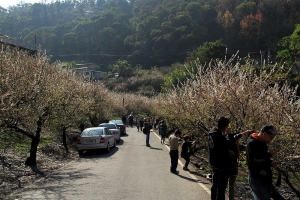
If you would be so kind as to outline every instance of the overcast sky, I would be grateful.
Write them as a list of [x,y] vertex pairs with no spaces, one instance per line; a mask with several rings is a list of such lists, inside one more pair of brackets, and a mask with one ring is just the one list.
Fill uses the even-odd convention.
[[23,5],[25,3],[33,3],[31,4],[35,3],[48,2],[46,3],[50,2],[49,3],[53,1],[50,0],[0,0],[0,6],[4,8],[8,8],[10,6],[16,5],[21,3],[22,1]]

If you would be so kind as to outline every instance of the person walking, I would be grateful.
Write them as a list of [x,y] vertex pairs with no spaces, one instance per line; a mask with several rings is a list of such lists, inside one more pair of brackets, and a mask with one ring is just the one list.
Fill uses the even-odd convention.
[[247,140],[246,153],[247,163],[249,171],[248,181],[251,189],[254,200],[270,200],[271,196],[271,190],[273,189],[272,180],[272,167],[275,168],[281,163],[273,161],[270,158],[276,155],[276,150],[269,150],[267,145],[273,140],[275,136],[279,134],[275,127],[270,124],[265,124],[261,129],[259,133],[254,133],[250,135]]
[[122,121],[124,125],[125,126],[126,126],[126,122],[127,118],[126,115],[123,115],[122,117]]
[[[140,125],[138,117],[136,117],[136,126],[139,133],[140,127]],[[141,128],[141,130],[142,130],[142,129]]]
[[167,126],[164,121],[165,120],[161,120],[159,127],[159,133],[161,137],[161,144],[165,144],[165,139],[167,130]]
[[133,127],[133,121],[134,119],[132,114],[131,113],[128,117],[128,121],[130,126]]
[[174,174],[178,174],[180,172],[178,171],[177,170],[179,154],[178,150],[179,146],[179,137],[181,133],[182,132],[178,129],[176,129],[173,136],[172,134],[169,138],[170,151],[169,153],[171,160],[170,172]]
[[182,144],[181,150],[181,154],[180,154],[182,158],[186,160],[184,167],[183,165],[183,170],[188,171],[189,171],[188,166],[190,162],[190,156],[191,150],[190,149],[193,144],[195,144],[195,141],[192,142],[188,139],[191,138],[187,135],[186,134],[183,138],[184,142]]
[[208,141],[209,145],[209,162],[213,172],[212,180],[211,195],[211,200],[225,200],[225,193],[228,182],[229,174],[229,165],[228,152],[229,142],[223,133],[230,133],[230,129],[227,128],[230,122],[228,118],[222,117],[217,121],[217,126],[212,128],[209,132],[209,137]]
[[139,126],[141,131],[143,131],[144,123],[144,118],[142,116],[139,121]]
[[145,120],[143,131],[144,134],[146,134],[146,145],[147,147],[151,147],[150,142],[149,144],[150,138],[150,131],[152,128],[152,127],[149,120]]

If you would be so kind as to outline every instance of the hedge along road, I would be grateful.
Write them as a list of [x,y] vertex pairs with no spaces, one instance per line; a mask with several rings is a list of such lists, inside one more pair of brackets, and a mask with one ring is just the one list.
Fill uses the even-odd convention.
[[126,199],[131,200],[180,200],[184,199],[193,200],[209,200],[210,196],[207,183],[202,182],[196,179],[192,174],[182,170],[182,164],[180,161],[177,169],[180,171],[179,175],[170,174],[170,163],[169,150],[167,146],[161,144],[157,135],[152,131],[150,135],[150,140],[151,148],[145,146],[145,134],[138,132],[136,128],[127,127],[127,135],[122,137],[122,141],[108,153],[96,151],[87,151],[79,159],[72,162],[67,166],[38,181],[23,189],[13,196],[16,199],[45,199],[74,200],[79,199],[96,200],[122,200]]

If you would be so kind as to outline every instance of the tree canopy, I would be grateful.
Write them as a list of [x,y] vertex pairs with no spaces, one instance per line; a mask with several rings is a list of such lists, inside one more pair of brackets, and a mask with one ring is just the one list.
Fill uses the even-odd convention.
[[183,62],[190,53],[205,42],[213,42],[220,39],[228,48],[228,53],[233,54],[239,50],[242,57],[254,52],[270,49],[272,53],[282,49],[276,45],[282,38],[291,34],[300,18],[300,2],[296,0],[283,1],[279,0],[251,0],[247,1],[241,0],[166,0],[158,1],[136,0],[132,1],[120,0],[99,0],[95,1],[81,0],[69,0],[67,1],[58,1],[47,4],[36,3],[32,4],[23,4],[0,10],[0,28],[1,33],[12,37],[15,44],[33,49],[38,45],[52,56],[52,60],[94,62],[106,68],[117,60],[126,60],[133,66],[140,64],[146,68],[165,66],[178,62]]

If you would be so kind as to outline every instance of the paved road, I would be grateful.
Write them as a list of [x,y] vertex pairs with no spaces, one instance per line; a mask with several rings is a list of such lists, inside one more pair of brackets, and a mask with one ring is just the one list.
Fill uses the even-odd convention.
[[178,165],[179,175],[174,175],[169,172],[170,160],[168,153],[168,147],[161,144],[158,137],[155,133],[151,133],[150,140],[151,148],[145,146],[145,135],[141,132],[137,132],[137,128],[127,128],[127,136],[122,137],[122,141],[111,152],[107,154],[103,152],[87,152],[77,161],[75,161],[66,167],[33,184],[18,194],[18,199],[44,199],[75,200],[79,199],[92,200],[171,200],[180,200],[184,199],[191,200],[210,200],[209,190],[204,182],[197,181],[193,175],[183,170],[181,165]]

